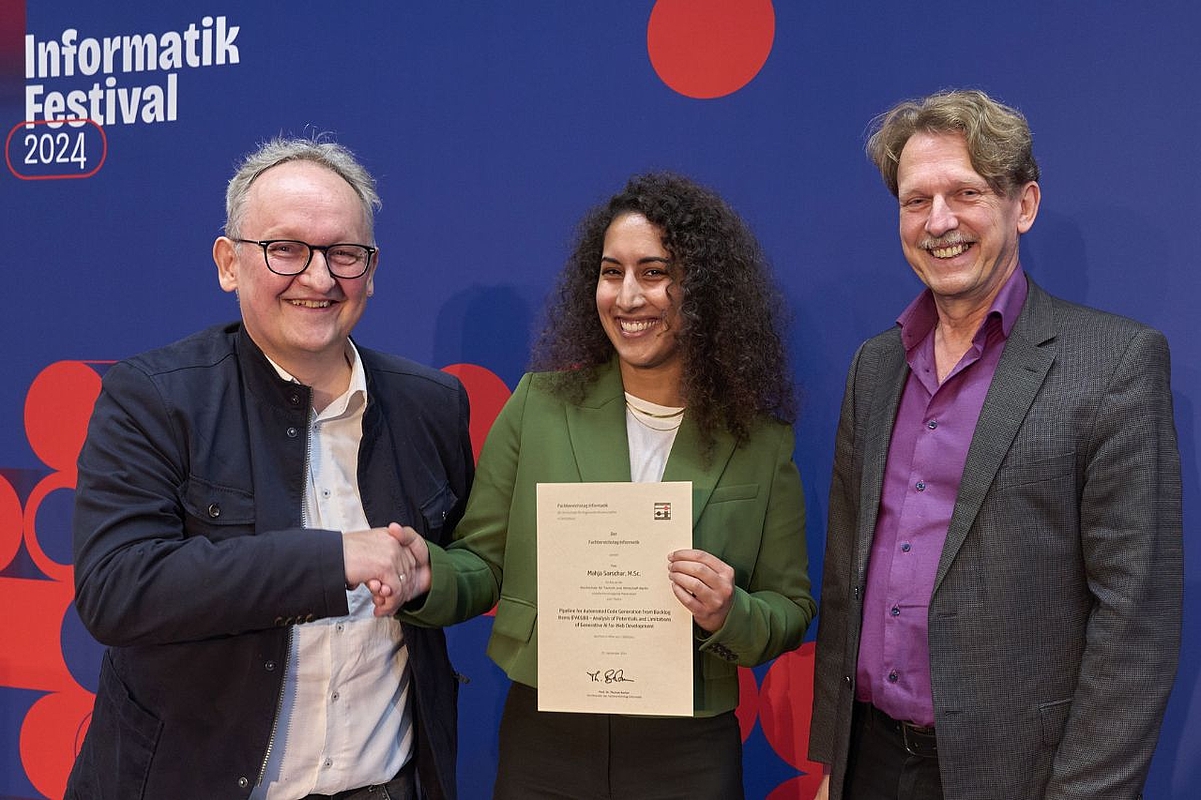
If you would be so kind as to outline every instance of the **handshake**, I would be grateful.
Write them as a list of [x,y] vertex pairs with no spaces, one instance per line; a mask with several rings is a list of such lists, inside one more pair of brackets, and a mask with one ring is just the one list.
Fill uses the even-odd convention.
[[407,602],[429,591],[430,585],[429,552],[425,541],[413,528],[392,523],[386,527],[343,533],[343,552],[346,583],[350,589],[364,583],[371,592],[376,617],[393,615]]

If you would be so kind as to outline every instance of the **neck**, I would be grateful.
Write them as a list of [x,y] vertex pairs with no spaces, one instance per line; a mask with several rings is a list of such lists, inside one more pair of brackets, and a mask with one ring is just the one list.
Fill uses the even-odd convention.
[[311,387],[313,392],[312,400],[314,409],[319,412],[323,410],[336,398],[346,392],[349,386],[352,372],[352,362],[348,344],[347,349],[336,358],[328,358],[317,361],[308,361],[301,363],[288,363],[277,361],[283,368],[304,385]]
[[670,407],[683,407],[685,403],[681,389],[682,370],[679,366],[644,369],[621,363],[620,368],[624,391],[636,397],[658,405]]

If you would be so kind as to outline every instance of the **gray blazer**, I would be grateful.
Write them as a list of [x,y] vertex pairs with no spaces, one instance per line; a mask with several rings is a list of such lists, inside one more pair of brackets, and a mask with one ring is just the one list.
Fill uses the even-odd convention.
[[[1055,299],[1030,281],[1027,299],[1005,347],[976,426],[935,581],[929,612],[929,648],[941,775],[946,798],[992,800],[1027,798],[1136,798],[1145,780],[1178,661],[1183,579],[1181,481],[1172,407],[1168,345],[1162,334],[1140,323]],[[865,342],[854,357],[847,382],[836,442],[817,644],[810,758],[831,765],[830,800],[841,798],[848,753],[865,579],[891,433],[908,367],[896,327]]]

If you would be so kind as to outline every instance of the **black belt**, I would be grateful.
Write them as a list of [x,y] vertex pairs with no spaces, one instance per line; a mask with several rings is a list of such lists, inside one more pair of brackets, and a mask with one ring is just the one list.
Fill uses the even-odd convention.
[[856,705],[866,723],[877,727],[895,736],[905,751],[911,755],[924,758],[937,758],[937,745],[934,727],[920,726],[910,722],[895,719],[869,703],[857,702]]
[[381,800],[385,798],[403,798],[415,796],[415,763],[416,759],[414,755],[402,768],[395,778],[384,784],[375,785],[342,791],[332,795],[311,794],[303,800]]

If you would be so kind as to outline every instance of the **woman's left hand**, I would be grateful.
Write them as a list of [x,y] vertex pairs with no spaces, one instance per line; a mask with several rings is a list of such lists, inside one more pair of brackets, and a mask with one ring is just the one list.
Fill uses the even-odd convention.
[[669,554],[669,576],[674,594],[693,616],[698,626],[711,634],[723,627],[731,607],[734,589],[734,569],[705,550],[685,549]]

